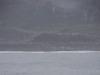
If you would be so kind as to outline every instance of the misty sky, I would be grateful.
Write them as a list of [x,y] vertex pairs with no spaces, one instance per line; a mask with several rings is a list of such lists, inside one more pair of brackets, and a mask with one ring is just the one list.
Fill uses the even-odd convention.
[[[62,20],[65,22],[70,20],[71,21],[74,23],[74,21],[79,21],[80,22],[79,18],[80,20],[81,18],[82,22],[90,21],[90,22],[98,20],[99,17],[97,16],[100,16],[99,11],[99,7],[97,3],[97,5],[90,4],[93,2],[93,0],[83,0],[85,1],[81,0],[37,0],[39,1],[35,0],[20,0],[22,1],[18,0],[1,0],[0,5],[0,19],[1,23],[3,23],[5,25],[15,26],[18,25],[28,25],[30,24],[35,25],[36,20],[38,22],[48,22],[48,24],[50,23],[48,21],[52,19],[56,21],[57,20],[57,22],[56,23]],[[98,0],[94,1],[96,2],[98,3]],[[67,16],[67,18],[64,18],[64,16]],[[56,12],[52,13],[54,9],[54,11]],[[65,14],[70,13],[67,15]],[[57,17],[56,19],[56,14],[57,15]],[[49,16],[50,14],[51,16],[51,17]],[[58,16],[62,16],[60,17],[58,17]],[[50,22],[51,24],[52,22],[52,21]],[[51,2],[51,6],[50,4]],[[51,9],[52,7],[52,11]],[[47,11],[49,12],[46,12]],[[77,20],[76,19],[77,17]]]
[[[24,44],[32,44],[32,48],[31,48],[33,51],[33,44],[37,42],[38,42],[38,40],[42,40],[44,42],[47,39],[46,43],[48,43],[43,46],[43,49],[46,45],[46,47],[53,47],[53,43],[55,46],[59,44],[61,49],[64,44],[65,46],[66,47],[72,49],[81,49],[99,49],[100,25],[100,1],[98,0],[0,0],[0,43],[1,43],[0,47],[3,48],[1,47],[5,48],[6,45],[4,47],[2,44]],[[67,44],[70,39],[70,41],[71,45]],[[9,49],[11,47],[12,49],[12,45],[9,47],[8,45]],[[36,43],[34,46],[37,47]],[[39,43],[43,43],[40,41],[39,42]],[[66,36],[64,34],[65,32],[66,34]],[[65,38],[67,37],[71,37],[69,38]],[[73,42],[75,43],[71,43],[71,41]],[[41,45],[42,46],[44,44],[41,44]],[[67,33],[71,33],[69,34],[67,34]],[[43,34],[46,33],[48,34]],[[86,40],[88,41],[84,41],[85,40]],[[18,46],[13,46],[16,47]],[[30,46],[25,46],[28,47]],[[58,34],[59,32],[59,36]],[[41,38],[42,36],[43,38]],[[50,39],[50,43],[49,41]],[[61,42],[59,43],[57,42]],[[79,46],[80,44],[80,48]],[[49,34],[50,33],[52,34]],[[79,34],[76,34],[77,33]],[[44,38],[44,41],[43,40]],[[65,41],[66,40],[68,41]],[[89,41],[90,40],[92,41]],[[61,43],[62,42],[62,45]],[[88,42],[88,45],[87,43]],[[68,46],[70,47],[67,47]]]

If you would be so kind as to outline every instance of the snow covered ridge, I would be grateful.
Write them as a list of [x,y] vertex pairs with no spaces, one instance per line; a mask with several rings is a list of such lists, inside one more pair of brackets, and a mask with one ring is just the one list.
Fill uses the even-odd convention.
[[0,53],[34,53],[32,54],[37,53],[100,53],[100,51],[49,51],[51,52],[47,51],[49,52],[41,51],[0,51]]

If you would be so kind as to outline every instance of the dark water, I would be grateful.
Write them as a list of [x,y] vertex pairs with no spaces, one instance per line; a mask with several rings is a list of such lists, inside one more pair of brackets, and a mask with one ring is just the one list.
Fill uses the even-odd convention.
[[20,51],[58,51],[79,50],[100,50],[100,46],[99,48],[100,42],[100,1],[98,0],[0,0],[0,50],[3,51],[15,50]]

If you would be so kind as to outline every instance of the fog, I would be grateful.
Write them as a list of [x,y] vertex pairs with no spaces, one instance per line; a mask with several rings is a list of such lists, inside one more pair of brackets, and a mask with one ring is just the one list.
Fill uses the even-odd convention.
[[39,1],[35,0],[20,0],[22,1],[18,0],[1,0],[0,5],[0,11],[1,11],[0,15],[1,15],[0,17],[1,21],[3,24],[3,25],[16,27],[21,26],[27,27],[28,26],[29,28],[33,27],[37,25],[37,27],[42,24],[42,26],[47,25],[45,26],[50,26],[50,24],[56,24],[54,23],[58,24],[59,20],[61,24],[65,23],[67,27],[68,24],[72,25],[71,24],[73,25],[74,23],[74,25],[82,23],[81,24],[81,25],[85,23],[93,24],[94,23],[98,23],[99,21],[100,15],[99,11],[100,5],[99,6],[100,1],[96,0],[83,0],[85,1],[81,0],[37,0]]
[[[1,45],[6,44],[32,44],[33,46],[33,41],[37,35],[40,35],[44,37],[44,38],[48,38],[41,34],[47,33],[49,35],[48,33],[51,33],[50,36],[53,32],[53,34],[57,35],[59,34],[63,36],[61,37],[65,37],[65,35],[73,38],[75,34],[75,41],[71,40],[70,43],[73,42],[77,43],[75,42],[79,41],[76,39],[78,38],[82,40],[76,44],[81,43],[82,43],[83,49],[85,49],[86,48],[84,48],[87,44],[91,47],[92,45],[93,49],[98,47],[100,39],[95,40],[95,39],[100,37],[100,28],[99,24],[100,20],[100,1],[98,0],[0,0],[0,45],[1,43],[0,48],[4,46]],[[92,39],[92,41],[87,41],[87,42],[81,41],[84,39]],[[62,45],[69,46],[65,44],[64,41]],[[54,39],[54,36],[53,36],[49,39]],[[80,37],[81,36],[85,36],[84,38]],[[58,42],[60,41],[56,41],[56,43]],[[50,43],[49,41],[49,45],[51,45]],[[86,51],[87,50],[88,46],[86,49]],[[39,43],[41,43],[40,40]],[[66,41],[67,43],[69,42],[67,41]],[[73,44],[69,45],[72,46],[72,45]],[[55,37],[58,38],[60,37]],[[75,48],[70,48],[73,49]],[[79,34],[80,36],[78,36]],[[75,44],[74,46],[76,46]],[[47,42],[48,44],[48,41]]]

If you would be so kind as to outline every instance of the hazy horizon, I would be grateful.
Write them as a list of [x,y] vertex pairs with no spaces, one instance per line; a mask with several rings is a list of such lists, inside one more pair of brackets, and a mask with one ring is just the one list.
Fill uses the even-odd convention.
[[56,50],[54,51],[65,50],[98,50],[100,49],[99,45],[100,45],[100,21],[100,1],[98,0],[0,0],[0,50],[4,51],[9,50],[26,50],[24,51],[31,50],[36,51],[41,50],[46,51],[52,50],[50,51]]

